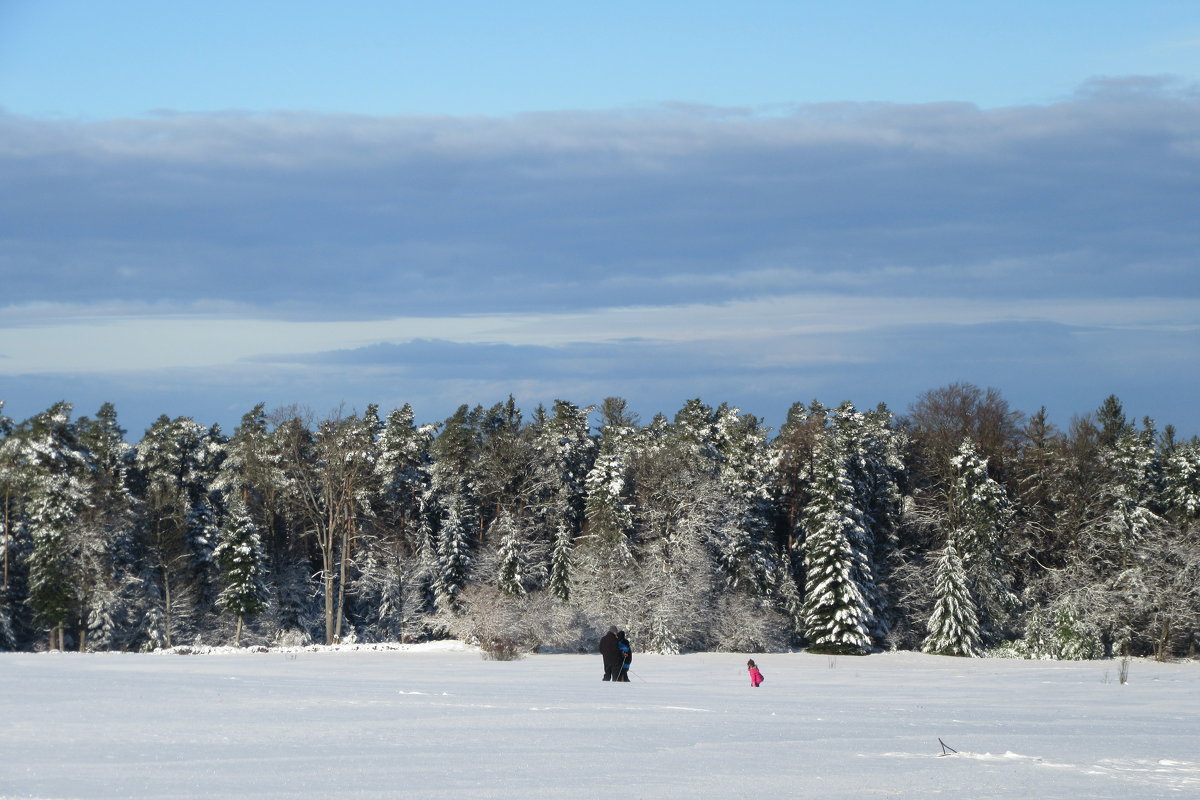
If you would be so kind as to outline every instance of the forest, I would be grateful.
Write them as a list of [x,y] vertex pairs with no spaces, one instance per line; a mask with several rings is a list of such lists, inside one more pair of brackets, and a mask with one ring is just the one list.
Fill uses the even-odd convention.
[[316,416],[304,408],[251,409],[231,434],[184,417],[159,417],[136,443],[129,442],[111,403],[77,419],[66,401],[21,422],[0,415],[0,650],[144,651],[212,645],[262,646],[461,638],[500,658],[540,649],[588,651],[608,625],[624,627],[637,650],[668,653],[707,650],[756,652],[800,648],[841,655],[908,649],[948,655],[1080,659],[1116,656],[1192,657],[1200,645],[1200,440],[1178,440],[1173,427],[1129,419],[1115,395],[1059,430],[1042,410],[1029,416],[1011,408],[997,389],[957,383],[926,392],[901,416],[888,409],[796,403],[777,431],[734,407],[691,400],[673,416],[642,420],[618,397],[585,408],[561,400],[525,415],[512,398],[489,407],[464,405],[439,424],[418,424],[410,407]]

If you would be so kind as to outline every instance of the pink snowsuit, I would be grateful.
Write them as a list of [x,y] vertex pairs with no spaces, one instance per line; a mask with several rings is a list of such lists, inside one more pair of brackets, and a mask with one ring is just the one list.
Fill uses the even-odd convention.
[[758,687],[763,681],[763,676],[757,667],[749,667],[749,674],[752,687]]

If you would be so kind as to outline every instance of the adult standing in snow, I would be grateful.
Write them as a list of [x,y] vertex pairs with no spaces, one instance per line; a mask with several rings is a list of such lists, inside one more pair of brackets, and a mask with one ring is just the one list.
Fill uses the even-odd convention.
[[618,672],[618,676],[614,679],[620,682],[629,682],[628,670],[632,660],[632,649],[626,635],[625,631],[618,631],[617,636],[618,645],[621,656],[621,663]]
[[611,627],[599,643],[599,648],[604,664],[604,681],[619,680],[622,657],[618,641],[616,627]]

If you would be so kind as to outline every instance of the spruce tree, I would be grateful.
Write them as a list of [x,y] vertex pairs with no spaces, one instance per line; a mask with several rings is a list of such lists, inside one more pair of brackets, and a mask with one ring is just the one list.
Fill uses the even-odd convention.
[[459,608],[458,597],[466,587],[473,561],[470,530],[465,522],[464,501],[460,496],[453,495],[441,498],[442,512],[437,533],[437,564],[433,585],[438,610],[453,611]]
[[728,499],[728,518],[717,530],[718,559],[731,589],[762,600],[773,597],[779,584],[780,576],[772,540],[774,518],[771,491],[773,468],[766,442],[766,431],[755,416],[741,414],[738,409],[722,404],[715,412],[714,435],[716,450],[719,456],[718,471],[719,481]]
[[871,646],[871,630],[877,626],[869,597],[874,588],[869,559],[869,534],[863,513],[856,503],[858,495],[846,469],[844,444],[830,431],[821,444],[809,502],[803,515],[805,588],[804,597],[804,634],[812,651],[848,654],[865,654]]
[[65,648],[65,628],[73,614],[77,613],[79,557],[83,534],[78,523],[89,507],[94,466],[78,443],[74,426],[70,423],[71,405],[59,403],[35,417],[17,434],[21,441],[19,455],[24,472],[27,497],[25,508],[31,544],[28,566],[28,603],[36,621],[50,631],[51,646]]
[[585,480],[586,495],[585,514],[589,534],[594,546],[629,549],[627,537],[632,531],[633,520],[627,459],[630,440],[636,435],[632,428],[605,426],[601,432],[599,452]]
[[932,654],[973,657],[979,655],[981,650],[979,623],[974,600],[969,589],[967,574],[956,544],[950,540],[943,549],[937,561],[934,592],[935,602],[932,614],[928,623],[928,633],[922,647],[923,651]]
[[144,637],[167,647],[174,645],[176,636],[213,608],[217,571],[212,555],[216,535],[215,512],[210,494],[219,472],[225,444],[218,428],[207,429],[186,417],[172,419],[164,415],[155,421],[134,449],[133,476],[140,514],[139,527],[144,558],[141,580],[156,587],[146,595],[149,608],[143,610],[143,618],[158,621],[162,629],[145,630]]
[[1003,545],[1013,520],[1013,507],[1004,488],[990,477],[988,463],[970,439],[965,439],[950,462],[953,478],[945,522],[947,541],[955,547],[962,560],[978,616],[981,636],[985,639],[1000,639],[1008,617],[1017,600],[1011,590],[1011,569],[1006,560]]
[[509,514],[502,512],[500,517],[493,523],[491,535],[498,538],[497,555],[496,584],[501,591],[511,596],[525,596],[528,565],[526,544],[521,540],[520,533]]
[[266,573],[263,549],[257,528],[240,496],[235,496],[219,532],[214,555],[220,569],[223,587],[216,601],[220,609],[236,617],[235,645],[240,645],[244,620],[260,613],[266,608],[267,588],[264,580]]
[[437,608],[443,611],[457,610],[459,594],[465,589],[474,559],[473,552],[482,525],[478,505],[478,492],[481,482],[478,467],[481,440],[478,423],[483,410],[462,405],[444,423],[441,431],[432,443],[432,460],[429,485],[424,503],[428,516],[428,534],[432,547],[433,567],[432,588]]
[[533,501],[538,522],[550,538],[550,561],[548,565],[548,580],[552,593],[562,601],[570,598],[574,560],[573,548],[581,530],[586,510],[586,488],[589,472],[593,466],[595,445],[589,434],[588,416],[592,407],[582,408],[566,401],[556,400],[553,409],[553,414],[542,422],[536,435],[534,445],[537,461]]
[[1194,440],[1176,448],[1166,457],[1164,465],[1164,505],[1168,516],[1182,529],[1187,529],[1200,520],[1200,443]]

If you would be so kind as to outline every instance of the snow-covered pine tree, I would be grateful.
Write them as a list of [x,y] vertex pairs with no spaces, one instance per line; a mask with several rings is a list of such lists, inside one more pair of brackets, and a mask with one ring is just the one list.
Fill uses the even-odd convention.
[[1141,431],[1127,421],[1120,400],[1110,395],[1094,415],[1073,426],[1073,449],[1077,455],[1071,469],[1073,501],[1069,505],[1071,529],[1063,553],[1068,580],[1044,581],[1045,603],[1052,608],[1068,606],[1079,611],[1081,623],[1099,629],[1107,652],[1127,651],[1132,647],[1150,649],[1147,623],[1161,603],[1160,594],[1172,578],[1159,572],[1158,565],[1170,557],[1171,547],[1163,548],[1163,558],[1149,559],[1147,553],[1159,547],[1168,526],[1157,512],[1160,473],[1153,425],[1148,419]]
[[[477,529],[477,545],[485,544],[491,523],[505,510],[517,516],[523,516],[532,491],[530,484],[534,482],[538,464],[530,441],[531,431],[523,425],[523,414],[510,395],[506,401],[494,404],[486,410],[478,406],[468,416],[468,425],[473,437],[469,444],[474,453],[469,465],[471,471],[470,494],[479,517]],[[539,407],[535,413],[534,428],[544,424],[544,410]]]
[[264,578],[266,574],[265,556],[257,528],[241,496],[235,496],[219,530],[214,556],[220,569],[222,588],[216,602],[220,609],[236,617],[236,625],[234,639],[235,647],[240,645],[244,620],[265,610],[268,593]]
[[135,448],[133,461],[135,492],[140,512],[139,528],[142,548],[146,555],[141,580],[158,584],[159,591],[146,593],[147,598],[156,598],[163,604],[153,616],[163,621],[164,629],[147,635],[168,647],[173,646],[176,634],[187,628],[189,622],[210,609],[215,596],[216,571],[212,556],[215,539],[214,513],[209,495],[220,466],[224,443],[218,429],[206,429],[190,418],[161,416],[150,427]]
[[312,641],[320,629],[323,609],[313,603],[313,575],[319,575],[323,565],[314,557],[309,540],[317,529],[321,498],[319,459],[315,438],[311,429],[311,415],[293,408],[289,414],[282,410],[272,415],[273,426],[267,435],[264,445],[270,489],[261,509],[270,517],[257,520],[264,543],[269,548],[270,582],[275,591],[275,601],[271,606],[271,623],[286,641],[297,644]]
[[1176,522],[1180,528],[1186,530],[1200,520],[1200,443],[1194,439],[1173,449],[1164,462],[1164,504],[1168,517]]
[[78,562],[77,586],[79,595],[78,644],[80,649],[118,649],[128,644],[132,631],[132,620],[140,610],[140,565],[143,555],[138,545],[134,515],[134,502],[128,483],[133,451],[124,438],[125,432],[118,424],[115,406],[105,402],[94,419],[82,417],[75,424],[79,444],[88,454],[94,466],[90,483],[91,495],[86,511],[79,519],[76,550]]
[[422,613],[428,610],[427,595],[436,561],[433,548],[424,535],[428,530],[424,503],[430,484],[430,447],[437,429],[436,425],[415,425],[412,407],[406,404],[388,413],[379,436],[375,466],[375,483],[378,490],[373,502],[372,530],[362,543],[357,563],[358,571],[352,585],[365,635],[382,640],[402,639],[413,634]]
[[548,587],[552,595],[563,601],[570,600],[576,568],[575,542],[576,536],[564,521],[560,521],[554,532],[554,537],[551,548],[548,575]]
[[924,652],[941,655],[975,657],[981,653],[979,623],[974,600],[969,589],[966,571],[956,543],[948,540],[937,561],[934,594],[935,600],[933,612],[928,623],[928,632],[922,647]]
[[803,547],[805,579],[804,606],[804,633],[810,651],[840,654],[864,654],[872,647],[870,632],[875,625],[874,615],[869,601],[871,576],[867,550],[868,532],[862,512],[855,504],[856,492],[847,472],[839,443],[827,440],[819,456],[810,499],[803,516],[804,538]]
[[633,428],[606,426],[601,431],[599,452],[585,480],[586,494],[585,514],[591,546],[623,551],[622,561],[631,557],[630,544],[627,537],[632,531],[633,522],[632,505],[629,499],[630,488],[628,480],[627,452],[636,433]]
[[441,431],[433,441],[430,483],[425,500],[429,523],[428,533],[433,546],[435,562],[432,586],[436,606],[439,611],[454,611],[457,607],[457,596],[465,589],[473,562],[474,545],[478,540],[481,523],[477,493],[480,482],[478,467],[480,445],[479,418],[483,413],[481,409],[471,410],[463,404],[444,423]]
[[789,638],[793,640],[799,640],[799,634],[804,628],[804,607],[803,598],[796,577],[796,569],[789,550],[785,548],[780,552],[779,579],[776,607],[783,615],[789,626]]
[[528,549],[510,515],[503,511],[493,524],[489,535],[497,540],[496,587],[509,596],[522,596],[526,594],[526,582],[528,578]]
[[607,398],[602,405],[602,417],[608,420],[600,429],[597,455],[585,479],[586,495],[584,535],[574,553],[576,559],[575,580],[572,587],[573,603],[585,607],[598,619],[629,619],[623,597],[635,566],[636,531],[633,468],[640,445],[640,436],[631,418],[622,413],[624,406],[620,399]]
[[14,545],[16,541],[17,507],[20,486],[17,453],[17,441],[12,435],[14,427],[13,421],[3,414],[4,401],[0,399],[0,649],[11,650],[17,647],[16,612],[21,604],[14,599],[13,585]]
[[473,561],[470,530],[464,520],[465,501],[459,495],[449,495],[438,499],[442,509],[437,535],[437,564],[433,584],[435,599],[439,611],[452,611],[458,608],[458,596],[466,587]]
[[1107,556],[1116,567],[1126,567],[1132,562],[1138,549],[1164,522],[1158,513],[1157,501],[1161,476],[1154,424],[1148,417],[1140,431],[1128,426],[1121,430],[1112,446],[1106,449],[1109,476],[1101,491],[1102,511],[1095,530],[1108,552]]
[[19,456],[25,476],[23,482],[26,494],[25,511],[31,542],[28,566],[28,603],[37,622],[49,630],[51,646],[61,649],[66,647],[65,628],[77,609],[80,535],[78,521],[90,502],[94,467],[86,452],[79,445],[70,418],[72,407],[66,403],[58,403],[34,417],[17,433],[21,442]]
[[731,589],[761,600],[773,598],[781,579],[772,541],[773,507],[770,488],[773,482],[771,454],[767,447],[767,432],[755,415],[742,415],[738,409],[723,404],[715,411],[714,436],[716,450],[719,455],[718,470],[719,481],[728,499],[728,519],[717,530],[716,546],[718,561]]
[[586,510],[586,484],[595,456],[595,442],[590,438],[588,417],[593,407],[581,408],[564,400],[555,400],[552,415],[541,423],[535,435],[534,448],[536,459],[533,493],[534,514],[540,527],[549,533],[551,543],[547,571],[549,587],[554,595],[564,601],[569,599],[571,591],[575,541],[580,534]]
[[1022,554],[1016,566],[1023,567],[1022,583],[1037,582],[1046,566],[1061,565],[1064,547],[1061,541],[1065,507],[1067,463],[1066,440],[1048,420],[1046,409],[1042,408],[1030,417],[1023,431],[1023,438],[1013,470],[1015,487],[1014,550]]
[[228,498],[240,493],[247,511],[262,534],[271,532],[276,516],[282,511],[282,496],[288,479],[281,454],[273,444],[270,428],[264,405],[260,403],[243,416],[233,435],[225,444],[219,472],[212,482],[213,488],[219,490]]
[[859,544],[866,554],[869,572],[862,573],[860,580],[872,609],[873,623],[870,633],[873,640],[880,641],[887,635],[891,601],[880,582],[886,578],[895,561],[901,517],[901,500],[900,483],[906,473],[902,455],[908,439],[895,425],[891,412],[883,405],[867,413],[860,413],[848,402],[839,406],[831,415],[831,429],[846,453],[845,465],[850,482],[855,492],[854,506],[861,512],[868,536]]
[[422,509],[422,500],[430,485],[431,447],[438,425],[415,425],[412,407],[406,404],[389,414],[379,438],[375,470],[380,492],[380,507],[376,513],[384,531],[394,533],[405,552],[414,553],[420,549],[416,540]]
[[980,634],[985,642],[1001,639],[1017,600],[1011,590],[1011,570],[1003,558],[1002,545],[1013,521],[1013,508],[1004,487],[990,477],[986,460],[970,439],[965,439],[950,462],[953,477],[946,520],[948,542],[952,543],[960,556],[966,572],[969,589],[975,602]]

